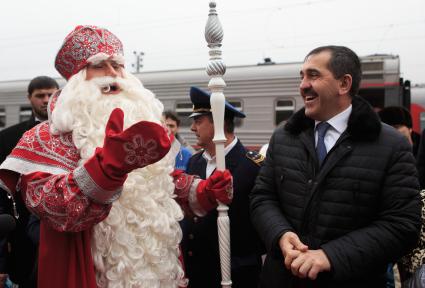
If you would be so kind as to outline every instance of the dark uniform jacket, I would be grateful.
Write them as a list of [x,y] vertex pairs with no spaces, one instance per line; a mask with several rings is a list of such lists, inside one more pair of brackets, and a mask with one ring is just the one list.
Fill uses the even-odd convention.
[[[405,137],[388,125],[381,124],[376,114],[364,100],[358,97],[353,97],[352,110],[346,131],[342,134],[335,145],[328,153],[320,170],[315,150],[314,131],[314,121],[306,117],[303,109],[294,114],[284,127],[279,127],[273,134],[264,165],[261,169],[251,196],[251,212],[254,225],[265,242],[268,252],[261,279],[262,287],[274,288],[280,287],[385,287],[385,271],[388,263],[393,262],[407,252],[417,242],[421,221],[417,174],[411,148]],[[320,273],[316,281],[301,280],[292,275],[290,271],[285,269],[283,257],[278,245],[279,238],[286,231],[294,231],[310,249],[323,249],[331,264],[331,272]]]
[[[260,241],[250,221],[248,195],[252,188],[260,166],[247,157],[247,152],[239,140],[225,158],[226,167],[231,173],[233,177],[234,192],[233,199],[228,211],[230,220],[231,246],[231,260],[233,288],[243,287],[244,288],[257,287],[261,265],[260,255],[262,251]],[[191,219],[186,218],[182,224],[184,234],[182,244],[184,255],[185,266],[190,288],[220,288],[221,279],[217,227],[217,212],[215,208],[204,217]],[[188,165],[187,174],[197,175],[204,179],[206,178],[206,160],[202,157],[202,153],[198,153],[192,156]]]
[[[36,265],[36,254],[37,248],[29,238],[26,231],[29,215],[30,215],[20,197],[16,197],[17,210],[19,217],[16,221],[16,229],[8,235],[8,239],[4,238],[0,240],[0,272],[9,274],[13,282],[24,288],[36,286],[36,273],[35,269]],[[28,120],[17,124],[0,131],[0,163],[4,161],[18,142],[24,133],[29,130],[37,124],[33,116]],[[7,213],[13,215],[12,202],[7,198],[7,194],[4,190],[0,189],[0,213]],[[10,242],[10,253],[7,252],[7,246],[6,242]]]

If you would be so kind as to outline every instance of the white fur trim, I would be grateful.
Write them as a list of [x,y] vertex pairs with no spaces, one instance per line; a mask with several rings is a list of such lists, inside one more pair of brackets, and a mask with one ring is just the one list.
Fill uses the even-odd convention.
[[88,58],[87,62],[91,63],[92,64],[97,64],[108,59],[116,62],[121,65],[124,65],[125,63],[125,59],[123,55],[115,54],[111,56],[103,52],[102,52]]
[[81,191],[90,198],[94,200],[98,203],[105,204],[109,204],[118,199],[122,191],[122,187],[116,190],[112,191],[105,190],[98,186],[96,182],[92,178],[84,166],[81,166],[75,169],[73,173],[74,179]]
[[188,202],[189,200],[189,205],[195,215],[202,217],[206,215],[207,213],[208,212],[204,210],[199,203],[197,197],[197,191],[196,193],[197,187],[201,181],[204,181],[201,179],[195,179],[193,182],[189,191]]
[[39,164],[26,160],[12,156],[8,156],[4,162],[0,165],[0,169],[5,169],[13,171],[23,175],[35,172],[44,172],[49,173],[55,175],[70,172],[67,170],[56,166],[44,164]]

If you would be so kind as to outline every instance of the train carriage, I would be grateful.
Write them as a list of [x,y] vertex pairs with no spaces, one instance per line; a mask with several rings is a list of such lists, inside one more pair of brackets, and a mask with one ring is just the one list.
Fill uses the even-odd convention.
[[[300,79],[299,73],[302,62],[267,64],[272,62],[266,62],[262,65],[252,65],[228,67],[224,76],[227,86],[224,93],[228,101],[247,114],[247,118],[236,123],[236,133],[245,145],[258,147],[267,142],[276,126],[285,121],[296,111],[304,105],[298,90]],[[410,93],[408,81],[404,82],[400,77],[400,60],[398,56],[390,55],[373,55],[361,57],[363,73],[363,78],[359,94],[364,97],[377,109],[389,106],[403,106],[410,107]],[[187,117],[191,111],[192,107],[188,94],[190,86],[198,86],[206,90],[209,79],[204,69],[192,69],[146,72],[135,74],[147,88],[153,91],[164,104],[165,109],[176,111],[182,120],[181,132],[190,143],[195,144],[194,134],[190,132],[190,121]],[[31,110],[26,97],[26,90],[29,80],[0,82],[0,129],[12,125],[29,117]],[[62,87],[65,83],[63,79],[58,79]]]

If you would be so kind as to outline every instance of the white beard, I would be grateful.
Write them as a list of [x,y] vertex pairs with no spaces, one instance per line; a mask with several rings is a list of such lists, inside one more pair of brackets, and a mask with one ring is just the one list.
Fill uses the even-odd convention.
[[[175,154],[169,153],[161,161],[130,173],[124,185],[122,194],[118,200],[114,202],[109,215],[105,220],[95,226],[93,230],[92,253],[96,269],[97,285],[101,287],[144,287],[149,288],[162,287],[173,288],[185,285],[184,273],[178,260],[180,243],[182,234],[178,221],[183,218],[181,209],[173,199],[174,185],[170,174],[173,170]],[[72,131],[73,141],[81,155],[80,166],[93,155],[96,147],[102,147],[105,133],[105,125],[113,108],[120,107],[124,112],[124,129],[141,120],[145,120],[160,123],[163,109],[163,104],[132,75],[126,73],[122,79],[104,78],[95,78],[89,81],[85,81],[85,71],[83,70],[69,80],[58,99],[51,118],[51,133],[62,133]],[[123,90],[119,95],[105,95],[100,92],[99,84],[118,83]]]

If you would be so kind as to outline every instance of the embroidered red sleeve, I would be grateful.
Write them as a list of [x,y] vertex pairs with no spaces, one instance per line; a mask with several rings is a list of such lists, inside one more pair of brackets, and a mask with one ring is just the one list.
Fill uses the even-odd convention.
[[111,201],[103,202],[97,202],[83,191],[85,189],[78,184],[76,178],[75,172],[64,174],[54,175],[42,172],[37,172],[21,176],[21,189],[26,205],[30,210],[48,223],[53,228],[58,231],[76,232],[88,229],[106,218],[111,208]]

